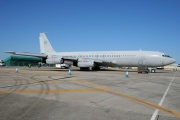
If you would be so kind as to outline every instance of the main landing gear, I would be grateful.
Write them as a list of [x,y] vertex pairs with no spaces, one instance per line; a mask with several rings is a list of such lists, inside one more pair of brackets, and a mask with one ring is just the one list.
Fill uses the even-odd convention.
[[155,73],[156,71],[156,69],[154,68],[149,68],[146,66],[139,66],[137,72],[140,73],[150,73],[148,72]]
[[82,71],[95,70],[100,70],[100,67],[80,67],[81,72]]

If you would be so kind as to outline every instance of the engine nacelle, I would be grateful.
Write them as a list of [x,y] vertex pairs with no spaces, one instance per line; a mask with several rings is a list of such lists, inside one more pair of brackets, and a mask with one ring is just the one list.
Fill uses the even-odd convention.
[[61,59],[46,59],[46,63],[49,64],[60,64]]
[[77,66],[80,67],[94,67],[95,65],[93,60],[85,59],[78,59],[78,61]]
[[94,67],[94,62],[78,62],[77,65],[79,67]]

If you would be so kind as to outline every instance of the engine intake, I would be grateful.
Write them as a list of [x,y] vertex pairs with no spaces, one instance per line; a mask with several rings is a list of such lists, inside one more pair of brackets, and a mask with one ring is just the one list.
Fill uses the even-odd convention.
[[73,65],[73,62],[68,60],[64,60],[63,57],[60,61],[60,64],[64,64]]

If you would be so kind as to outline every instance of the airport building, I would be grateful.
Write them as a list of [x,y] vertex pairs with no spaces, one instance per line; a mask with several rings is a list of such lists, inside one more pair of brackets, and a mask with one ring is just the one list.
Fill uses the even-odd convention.
[[43,60],[40,58],[33,57],[19,56],[9,56],[9,57],[4,60],[4,61],[7,67],[8,66],[38,66],[39,64],[37,63],[39,63]]

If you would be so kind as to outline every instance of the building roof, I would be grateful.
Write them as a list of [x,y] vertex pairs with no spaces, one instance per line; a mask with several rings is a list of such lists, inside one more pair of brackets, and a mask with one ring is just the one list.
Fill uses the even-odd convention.
[[23,56],[17,56],[11,55],[13,56],[10,56],[3,61],[12,60],[34,60],[37,61],[35,60],[40,61],[43,59],[35,57]]

